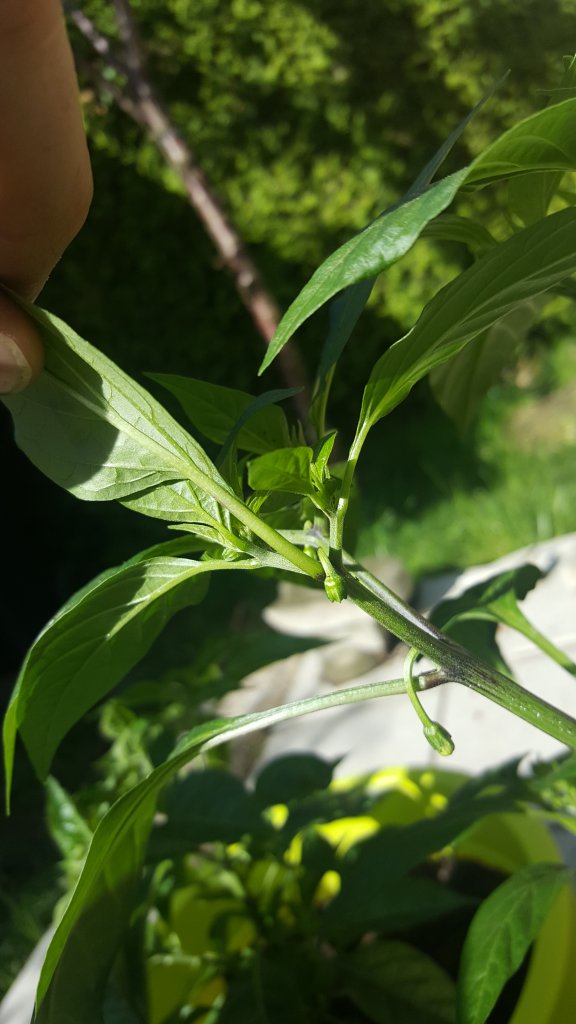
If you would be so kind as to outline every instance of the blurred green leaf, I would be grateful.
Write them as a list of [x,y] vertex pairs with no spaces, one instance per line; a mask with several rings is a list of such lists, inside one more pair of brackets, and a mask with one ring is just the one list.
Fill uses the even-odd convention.
[[162,802],[162,810],[167,819],[151,833],[150,857],[155,860],[182,855],[201,843],[219,841],[227,844],[239,841],[246,835],[257,836],[269,832],[269,827],[261,816],[257,801],[248,793],[240,780],[223,770],[215,769],[191,771],[186,777],[177,780],[167,789]]
[[404,1024],[455,1024],[455,985],[451,978],[436,962],[416,948],[399,941],[378,941],[364,946],[338,959],[338,975],[341,988],[374,1024],[388,1024],[392,1021]]
[[457,1024],[485,1024],[506,982],[520,966],[543,924],[559,892],[572,876],[570,869],[560,864],[534,864],[523,868],[496,889],[481,905],[472,922],[463,947],[458,980],[457,999],[458,1003]]
[[320,790],[326,789],[332,780],[334,765],[310,753],[295,753],[276,758],[261,769],[255,781],[254,797],[260,807],[264,808],[279,804],[288,804],[298,801]]

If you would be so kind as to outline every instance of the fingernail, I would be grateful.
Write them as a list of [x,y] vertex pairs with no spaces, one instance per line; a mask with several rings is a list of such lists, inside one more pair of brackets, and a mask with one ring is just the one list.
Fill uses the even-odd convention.
[[20,349],[12,338],[0,332],[0,394],[11,394],[23,390],[31,379],[31,369]]

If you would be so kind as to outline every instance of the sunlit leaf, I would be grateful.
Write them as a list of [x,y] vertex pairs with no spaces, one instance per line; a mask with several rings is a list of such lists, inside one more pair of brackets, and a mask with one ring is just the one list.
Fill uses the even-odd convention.
[[536,113],[513,126],[478,156],[471,166],[466,179],[466,184],[484,184],[503,178],[535,171],[568,171],[576,168],[576,98],[570,98]]
[[421,195],[383,214],[329,256],[317,270],[285,314],[269,346],[259,372],[266,369],[293,334],[311,315],[343,289],[372,278],[400,259],[413,245],[427,222],[445,209],[452,200],[467,173],[466,169],[441,180]]
[[490,251],[445,287],[428,303],[413,329],[384,353],[375,365],[364,393],[361,423],[372,425],[393,409],[407,396],[414,384],[434,368],[444,363],[521,303],[548,290],[576,269],[576,210],[564,210],[516,234]]
[[311,448],[303,446],[295,448],[283,449],[260,456],[250,462],[248,469],[248,479],[251,488],[256,491],[285,491],[298,494],[309,495],[314,494],[314,487],[311,477],[311,469],[313,453]]

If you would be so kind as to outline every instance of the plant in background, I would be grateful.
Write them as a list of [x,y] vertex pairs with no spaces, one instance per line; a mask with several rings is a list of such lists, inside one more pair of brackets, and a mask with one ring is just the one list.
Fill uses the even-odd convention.
[[[417,1024],[448,1024],[455,1021],[506,1023],[516,1005],[515,1024],[531,1024],[537,1000],[540,1024],[557,1024],[573,1005],[570,963],[576,949],[576,900],[566,885],[572,873],[562,864],[540,819],[545,815],[574,829],[575,760],[548,766],[521,778],[517,761],[470,783],[450,772],[390,770],[351,780],[331,780],[334,766],[308,753],[275,759],[259,770],[250,788],[221,767],[199,768],[173,781],[165,791],[147,849],[142,883],[122,952],[121,967],[107,993],[109,1020],[173,1024],[185,1020],[325,1024],[402,1021]],[[69,881],[75,881],[91,837],[91,827],[54,779],[49,781],[49,817]],[[545,921],[526,970],[512,980]],[[86,814],[95,809],[95,795],[80,794]],[[111,753],[122,761],[122,729]]]
[[[269,391],[258,397],[180,377],[154,375],[177,398],[196,431],[221,447],[216,460],[147,392],[57,318],[29,306],[46,345],[46,370],[27,392],[5,400],[15,420],[17,443],[47,476],[83,500],[115,500],[133,510],[165,521],[181,534],[104,573],[71,598],[40,635],[26,657],[3,727],[8,795],[18,733],[40,778],[46,778],[59,742],[80,718],[121,682],[176,612],[201,602],[212,572],[286,573],[308,585],[324,587],[329,601],[351,600],[410,647],[403,679],[354,687],[239,718],[203,722],[181,736],[167,756],[113,803],[95,830],[77,882],[47,954],[37,998],[37,1021],[99,1021],[119,949],[129,929],[159,796],[192,758],[249,732],[322,708],[403,692],[410,694],[431,745],[448,754],[454,744],[441,725],[430,721],[419,703],[418,692],[452,681],[473,689],[568,745],[576,747],[576,721],[520,687],[493,657],[480,657],[494,639],[494,621],[512,622],[573,672],[573,665],[528,625],[516,605],[536,579],[531,575],[500,578],[461,606],[444,609],[445,632],[416,613],[362,567],[345,549],[345,532],[356,467],[369,432],[398,405],[427,373],[445,404],[471,386],[487,385],[504,356],[502,325],[514,334],[525,328],[539,296],[561,290],[576,269],[576,212],[562,178],[576,169],[576,100],[573,82],[574,62],[568,61],[561,100],[508,130],[469,166],[433,183],[440,165],[472,115],[451,136],[402,199],[335,252],[319,268],[286,313],[266,354],[264,370],[307,318],[330,302],[330,325],[315,384],[308,423],[291,424],[278,404],[288,392]],[[354,439],[344,463],[331,460],[337,432],[326,424],[332,375],[379,275],[406,255],[425,231],[467,243],[474,262],[427,303],[412,329],[379,357],[366,384]],[[463,191],[469,196],[507,180],[510,216],[497,238],[470,217],[444,213]],[[457,835],[451,824],[422,854],[440,850]],[[434,666],[416,675],[414,665],[424,655]],[[466,623],[467,647],[455,637]]]

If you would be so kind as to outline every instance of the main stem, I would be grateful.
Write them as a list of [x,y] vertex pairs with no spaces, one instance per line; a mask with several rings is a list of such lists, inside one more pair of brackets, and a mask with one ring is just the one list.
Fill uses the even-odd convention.
[[342,573],[350,597],[355,604],[409,645],[430,658],[445,674],[448,679],[464,685],[486,697],[564,744],[576,749],[576,722],[569,716],[523,688],[504,675],[483,662],[449,637],[443,634],[363,568],[347,561]]

